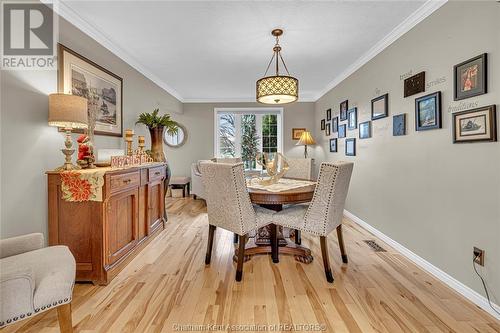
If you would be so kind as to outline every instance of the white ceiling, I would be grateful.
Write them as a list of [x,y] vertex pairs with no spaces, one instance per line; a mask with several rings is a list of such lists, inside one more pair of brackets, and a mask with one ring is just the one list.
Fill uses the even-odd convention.
[[304,101],[315,100],[399,36],[439,7],[422,1],[337,1],[331,2],[283,1],[65,1],[60,12],[63,16],[109,48],[168,91],[183,101],[255,101],[255,81],[263,75],[272,54],[273,39],[269,32],[278,26],[286,31],[281,39],[282,53],[291,74],[300,79],[300,99]]

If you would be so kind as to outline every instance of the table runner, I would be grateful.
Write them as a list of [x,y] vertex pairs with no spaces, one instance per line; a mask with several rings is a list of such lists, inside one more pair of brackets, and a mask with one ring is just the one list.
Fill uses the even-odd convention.
[[263,185],[259,184],[259,178],[252,178],[247,181],[247,188],[263,190],[270,192],[281,192],[294,189],[309,186],[317,183],[309,181],[293,179],[281,178],[276,184],[268,185]]
[[65,171],[61,173],[61,183],[62,199],[69,202],[96,201],[102,201],[102,190],[104,183],[104,174],[112,168],[106,167],[104,168],[88,169]]
[[104,176],[106,172],[144,166],[153,166],[156,164],[161,164],[161,162],[153,162],[151,163],[146,163],[139,166],[129,166],[121,168],[103,167],[99,167],[92,169],[81,169],[61,172],[61,183],[62,199],[71,202],[94,201],[103,201],[103,196]]

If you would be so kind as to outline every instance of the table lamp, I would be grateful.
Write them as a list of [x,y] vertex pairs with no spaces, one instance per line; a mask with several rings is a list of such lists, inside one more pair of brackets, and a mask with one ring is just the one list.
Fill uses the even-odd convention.
[[80,167],[73,164],[72,161],[72,154],[76,151],[72,147],[71,131],[75,128],[87,128],[88,117],[87,108],[87,99],[83,98],[79,96],[59,93],[49,94],[49,115],[48,124],[55,127],[64,128],[66,135],[65,144],[65,148],[61,150],[65,156],[65,163],[56,169],[56,171],[70,170],[79,169]]
[[304,131],[301,136],[297,144],[295,145],[304,145],[305,148],[304,153],[304,158],[307,158],[308,154],[307,153],[307,146],[316,144],[316,143],[311,134],[309,131]]

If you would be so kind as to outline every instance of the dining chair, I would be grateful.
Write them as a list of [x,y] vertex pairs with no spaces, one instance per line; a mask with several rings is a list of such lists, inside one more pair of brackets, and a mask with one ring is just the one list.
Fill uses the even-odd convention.
[[285,178],[295,178],[299,179],[312,180],[312,158],[286,158],[289,168],[285,174]]
[[297,205],[286,207],[281,211],[274,214],[273,221],[275,224],[311,233],[320,236],[320,242],[322,253],[324,268],[327,281],[333,283],[334,279],[330,266],[327,245],[327,235],[336,228],[343,263],[347,263],[348,259],[345,249],[342,232],[342,220],[345,202],[348,190],[353,167],[353,163],[349,162],[343,162],[333,163],[323,162],[320,167],[318,179],[312,201],[309,205]]
[[[292,178],[308,180],[312,180],[312,158],[288,158],[287,156],[286,160],[288,164],[289,168],[285,174],[285,178]],[[296,245],[301,245],[301,235],[300,230],[296,229],[294,231],[294,237]]]
[[249,232],[257,229],[271,223],[274,211],[252,205],[246,186],[243,163],[230,164],[210,162],[206,161],[200,163],[202,179],[204,185],[209,224],[209,233],[205,263],[210,265],[214,236],[216,227],[220,227],[238,235],[239,239],[236,277],[236,281],[241,281],[242,277],[245,247],[247,238]]

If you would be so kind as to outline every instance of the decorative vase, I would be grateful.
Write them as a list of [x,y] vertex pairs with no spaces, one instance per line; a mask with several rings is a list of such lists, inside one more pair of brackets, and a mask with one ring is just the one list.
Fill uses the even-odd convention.
[[164,126],[156,126],[158,127],[149,128],[151,139],[151,156],[155,162],[166,162],[166,159],[163,148],[163,138]]

